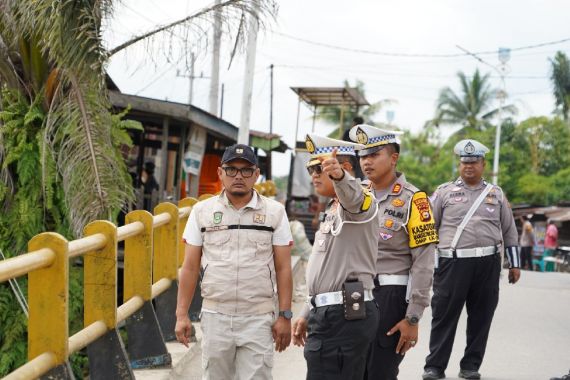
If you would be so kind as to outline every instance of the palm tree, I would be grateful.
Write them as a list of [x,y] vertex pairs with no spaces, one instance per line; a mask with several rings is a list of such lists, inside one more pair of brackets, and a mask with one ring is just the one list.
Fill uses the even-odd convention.
[[[460,82],[461,90],[460,94],[455,93],[451,88],[447,87],[441,90],[438,98],[436,116],[428,123],[436,126],[445,125],[461,125],[466,132],[468,129],[480,130],[486,129],[490,124],[490,120],[498,114],[499,110],[492,107],[497,90],[493,90],[489,82],[489,74],[481,75],[477,68],[471,80],[462,72],[457,73]],[[514,115],[517,111],[514,105],[503,106],[503,112],[509,115]]]
[[556,108],[561,111],[564,120],[568,120],[570,108],[570,61],[564,52],[558,51],[554,59],[550,59],[551,65],[551,74],[550,78],[552,82]]

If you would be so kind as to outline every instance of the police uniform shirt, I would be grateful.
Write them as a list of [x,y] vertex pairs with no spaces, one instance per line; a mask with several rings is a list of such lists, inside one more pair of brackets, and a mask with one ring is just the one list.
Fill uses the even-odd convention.
[[[457,245],[456,249],[494,246],[498,245],[503,241],[506,248],[511,266],[517,267],[521,265],[508,250],[511,246],[518,249],[518,236],[513,215],[506,197],[500,187],[494,186],[477,209],[461,235]],[[455,181],[441,185],[431,197],[436,225],[439,235],[439,249],[449,249],[458,227],[473,204],[486,187],[487,182],[483,180],[476,186],[468,187],[460,177]]]
[[391,187],[381,194],[377,193],[379,228],[376,268],[378,274],[385,275],[411,275],[410,299],[406,314],[420,317],[430,301],[430,290],[432,285],[435,249],[438,238],[431,208],[425,192],[421,192],[414,186],[407,182],[404,174],[397,172],[397,178]]
[[[377,206],[370,192],[362,187],[360,182],[345,171],[344,179],[333,182],[338,201],[331,201],[326,211],[325,220],[321,222],[319,229],[316,233],[312,253],[309,258],[306,277],[308,290],[310,296],[328,292],[341,291],[343,283],[350,279],[356,279],[363,282],[364,289],[373,289],[376,269],[378,218],[372,218],[376,210]],[[340,232],[337,236],[333,236],[333,230],[338,229],[341,221],[339,213],[343,221],[364,221],[370,219],[370,221],[360,224],[354,224],[344,223]],[[307,317],[309,311],[307,305],[300,315]]]

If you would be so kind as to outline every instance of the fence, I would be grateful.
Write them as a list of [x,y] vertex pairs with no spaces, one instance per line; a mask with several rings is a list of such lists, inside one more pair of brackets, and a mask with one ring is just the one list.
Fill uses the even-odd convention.
[[[125,225],[118,227],[107,221],[95,221],[85,226],[83,239],[68,241],[59,234],[48,232],[37,235],[28,243],[28,252],[0,263],[0,282],[28,274],[29,315],[28,328],[28,362],[7,376],[6,379],[31,379],[40,377],[73,378],[68,362],[68,356],[86,347],[90,366],[90,379],[133,378],[132,368],[168,366],[171,360],[164,342],[174,339],[174,333],[178,267],[183,262],[184,250],[181,237],[192,206],[198,201],[192,197],[180,201],[178,207],[171,203],[161,203],[154,208],[154,216],[146,211],[136,210],[127,214]],[[84,258],[84,328],[70,338],[68,333],[69,259],[80,256]],[[124,303],[117,308],[117,264],[118,244],[125,240],[124,260]],[[118,331],[117,325],[124,321],[126,325],[128,340],[128,356]],[[152,303],[153,299],[156,305],[156,313]]]

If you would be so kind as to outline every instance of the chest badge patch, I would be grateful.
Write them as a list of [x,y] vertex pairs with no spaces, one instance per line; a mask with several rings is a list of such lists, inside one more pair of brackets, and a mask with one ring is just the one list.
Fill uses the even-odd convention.
[[397,198],[392,201],[392,205],[396,207],[401,207],[406,203],[401,199]]
[[461,202],[462,201],[462,197],[456,197],[453,199],[457,202]]
[[493,203],[493,199],[492,197],[488,197],[485,199],[485,203],[491,204]]
[[401,184],[397,183],[393,185],[392,193],[398,193],[400,192],[402,187]]
[[486,207],[486,209],[489,213],[493,213],[495,209],[493,208]]
[[213,213],[213,223],[216,224],[220,224],[222,220],[223,214],[222,212],[218,211]]
[[384,233],[382,232],[380,232],[380,236],[384,241],[388,240],[393,237],[393,235]]
[[384,225],[384,226],[388,228],[392,228],[394,223],[394,221],[390,219],[386,219]]
[[322,239],[318,240],[319,247],[320,246],[322,247],[325,241],[324,239]]
[[266,216],[263,214],[254,214],[253,222],[256,223],[260,224],[264,224]]

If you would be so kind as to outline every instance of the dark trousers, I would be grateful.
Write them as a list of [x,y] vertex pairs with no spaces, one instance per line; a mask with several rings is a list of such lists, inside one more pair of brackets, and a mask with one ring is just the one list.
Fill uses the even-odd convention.
[[304,350],[304,356],[307,362],[307,380],[363,380],[368,350],[376,332],[378,321],[378,307],[374,301],[365,302],[366,308],[366,319],[348,321],[344,317],[344,310],[342,305],[334,305],[315,308],[310,312],[308,320],[308,336]]
[[499,292],[499,279],[501,267],[501,260],[499,254],[489,256],[474,258],[461,258],[457,259],[445,258],[439,258],[439,267],[434,273],[434,295],[432,301],[432,326],[430,340],[430,353],[427,357],[425,368],[433,367],[443,371],[447,368],[455,336],[458,321],[464,305],[467,309],[467,345],[460,365],[461,369],[478,370],[483,360],[492,319],[498,302]]
[[521,268],[526,269],[533,270],[532,255],[532,247],[521,247]]
[[367,371],[364,379],[373,380],[396,380],[399,372],[399,366],[404,356],[395,352],[400,336],[399,332],[391,336],[385,335],[392,327],[405,318],[405,316],[408,305],[406,301],[406,286],[389,285],[391,286],[377,286],[374,290],[374,296],[379,308],[379,317],[378,330],[374,342],[370,345],[370,349],[367,362]]

